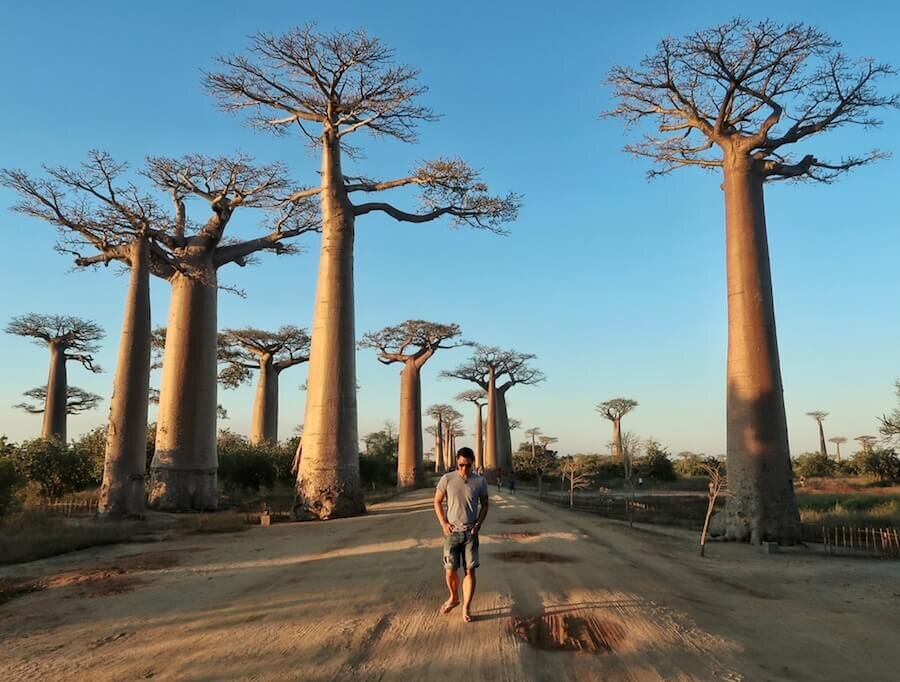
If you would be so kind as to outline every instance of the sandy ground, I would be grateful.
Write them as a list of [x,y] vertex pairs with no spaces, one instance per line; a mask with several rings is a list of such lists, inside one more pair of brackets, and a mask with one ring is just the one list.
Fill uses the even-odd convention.
[[46,588],[0,605],[0,680],[405,680],[897,680],[900,674],[900,562],[830,558],[797,553],[764,555],[750,546],[710,545],[707,559],[697,557],[692,534],[630,530],[621,524],[503,494],[495,494],[482,540],[474,623],[463,624],[459,608],[444,617],[437,613],[444,596],[438,532],[428,491],[417,491],[374,506],[366,517],[317,523],[283,524],[226,535],[193,536],[183,540],[89,550],[0,571],[0,578],[41,577]]

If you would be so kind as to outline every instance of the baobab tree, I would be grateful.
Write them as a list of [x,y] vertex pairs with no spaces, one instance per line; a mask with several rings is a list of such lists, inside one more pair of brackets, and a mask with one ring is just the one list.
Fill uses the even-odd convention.
[[806,412],[806,415],[812,418],[817,422],[820,442],[820,455],[827,457],[826,441],[824,436],[823,423],[824,419],[828,416],[829,412],[819,411]]
[[[417,102],[426,89],[417,82],[418,70],[395,64],[392,50],[363,31],[319,33],[310,24],[279,36],[259,33],[251,38],[250,56],[237,55],[218,59],[225,71],[206,75],[206,85],[225,111],[252,111],[251,124],[279,134],[291,129],[301,132],[321,154],[320,184],[292,195],[296,198],[319,196],[323,220],[323,234],[313,320],[303,456],[298,480],[295,513],[298,517],[330,518],[364,512],[356,449],[357,433],[353,256],[356,217],[379,212],[399,221],[425,223],[448,215],[454,223],[500,233],[503,224],[515,219],[520,201],[517,195],[492,196],[478,172],[460,159],[446,157],[424,163],[404,177],[383,181],[346,175],[342,167],[342,155],[355,155],[349,141],[356,132],[408,142],[415,141],[417,124],[436,119],[431,110]],[[407,212],[385,201],[353,203],[350,198],[354,193],[374,193],[407,186],[419,187],[422,212]]]
[[[74,386],[67,386],[66,415],[78,414],[95,409],[98,405],[102,397]],[[36,403],[19,403],[13,406],[32,414],[44,414],[47,396],[47,389],[45,385],[28,390],[22,394]]]
[[483,409],[486,404],[487,392],[483,389],[478,388],[464,391],[456,395],[455,400],[463,402],[470,402],[476,407],[476,414],[475,425],[473,433],[474,438],[475,468],[478,470],[483,470],[484,427]]
[[598,404],[595,409],[605,418],[613,423],[613,436],[612,445],[614,458],[623,462],[626,480],[631,482],[631,458],[625,456],[621,426],[621,421],[624,416],[638,406],[638,401],[619,397]]
[[512,448],[509,419],[506,404],[506,393],[515,385],[535,385],[545,379],[541,371],[527,364],[537,356],[478,344],[471,359],[453,370],[442,372],[441,377],[454,378],[473,382],[486,392],[488,409],[483,464],[487,476],[493,481],[497,467],[509,472],[512,468]]
[[869,454],[871,450],[873,444],[878,441],[877,437],[869,435],[862,435],[853,439],[859,442],[865,454]]
[[287,325],[282,327],[275,333],[254,328],[224,329],[218,336],[218,351],[219,361],[227,364],[219,373],[219,381],[229,388],[235,388],[250,379],[254,370],[259,371],[251,425],[250,442],[255,445],[263,443],[278,443],[278,416],[279,376],[285,370],[309,360],[309,335],[305,329]]
[[359,347],[376,349],[381,364],[402,363],[403,368],[400,373],[400,419],[398,453],[398,487],[403,488],[424,485],[423,457],[424,451],[422,436],[421,369],[437,350],[456,347],[462,344],[451,342],[461,334],[458,325],[434,323],[422,320],[408,320],[403,323],[366,334],[359,343]]
[[169,278],[174,272],[166,231],[172,222],[154,199],[124,177],[128,165],[117,162],[104,152],[91,151],[79,168],[45,167],[46,177],[36,178],[21,170],[0,171],[0,181],[18,193],[22,200],[14,210],[54,225],[59,234],[56,250],[74,256],[75,265],[82,268],[104,266],[114,263],[130,271],[108,422],[104,471],[98,510],[103,517],[136,516],[144,512],[149,375],[151,359],[149,278],[151,274]]
[[445,459],[448,469],[456,469],[456,439],[465,435],[465,430],[463,429],[462,422],[463,415],[454,409],[445,419],[444,431],[445,439],[445,444],[444,451],[446,454]]
[[836,458],[837,462],[841,462],[841,454],[840,449],[840,445],[847,442],[847,438],[839,436],[837,437],[833,437],[829,439],[829,442],[835,443],[836,447]]
[[542,482],[545,471],[552,466],[555,459],[555,453],[549,450],[548,446],[558,441],[558,438],[546,435],[541,435],[539,439],[541,443],[540,454],[535,453],[534,447],[532,447],[532,465],[537,476],[538,484],[538,496],[541,500],[542,492]]
[[[13,318],[4,329],[7,333],[31,338],[39,345],[48,347],[50,354],[50,364],[48,381],[43,393],[43,419],[41,437],[45,439],[56,439],[65,444],[67,437],[67,417],[69,406],[69,393],[67,379],[67,362],[78,361],[84,368],[93,373],[102,372],[101,368],[94,364],[92,355],[99,347],[97,342],[104,337],[104,330],[95,323],[78,317],[58,315],[45,315],[32,313]],[[33,389],[25,395],[38,400],[39,389]]]
[[800,524],[793,488],[776,330],[763,195],[764,183],[779,180],[831,182],[847,171],[885,157],[877,150],[829,162],[811,154],[791,155],[791,146],[824,131],[854,124],[869,128],[880,124],[874,113],[881,108],[898,106],[897,95],[880,95],[875,85],[894,70],[869,59],[854,62],[841,53],[838,42],[810,26],[738,19],[679,39],[667,38],[637,68],[617,66],[608,74],[619,104],[605,115],[622,118],[629,125],[653,118],[661,135],[646,134],[641,141],[628,145],[625,151],[657,162],[649,176],[660,176],[685,166],[721,170],[725,204],[728,322],[727,468],[731,493],[725,512],[726,535],[731,539],[793,543],[800,540]]
[[537,443],[537,437],[542,435],[542,430],[538,427],[534,427],[525,431],[526,436],[530,436],[531,440],[531,455],[533,459],[536,453]]
[[[247,265],[256,253],[267,251],[280,255],[297,251],[287,240],[320,227],[314,205],[282,201],[291,190],[282,164],[256,165],[247,156],[209,158],[193,155],[179,159],[149,158],[147,174],[158,188],[170,193],[174,206],[173,228],[166,238],[171,255],[172,273],[168,278],[171,294],[163,361],[155,454],[151,466],[150,506],[164,510],[216,509],[217,454],[216,450],[218,269],[228,264]],[[271,230],[261,237],[235,242],[225,239],[226,228],[237,210],[259,209],[271,216]],[[185,200],[196,199],[206,203],[210,212],[204,223],[194,226],[186,217]]]

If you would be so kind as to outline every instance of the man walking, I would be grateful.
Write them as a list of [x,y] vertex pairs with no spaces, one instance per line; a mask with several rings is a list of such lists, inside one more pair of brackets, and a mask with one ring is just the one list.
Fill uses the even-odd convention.
[[[444,536],[443,555],[446,582],[450,595],[441,608],[441,613],[448,613],[459,604],[459,579],[457,571],[461,567],[465,572],[463,583],[463,618],[465,622],[472,622],[470,608],[476,585],[475,570],[479,565],[479,532],[488,511],[488,489],[485,479],[474,472],[474,453],[469,447],[463,447],[457,453],[457,470],[444,474],[438,484],[434,499],[434,508]],[[446,512],[444,508],[444,499],[448,502]]]

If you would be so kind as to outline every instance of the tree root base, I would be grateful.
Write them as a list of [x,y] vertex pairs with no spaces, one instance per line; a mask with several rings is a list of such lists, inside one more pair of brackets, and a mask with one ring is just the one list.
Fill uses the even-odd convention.
[[148,502],[150,508],[160,511],[213,511],[217,509],[217,470],[206,471],[151,468],[151,485]]

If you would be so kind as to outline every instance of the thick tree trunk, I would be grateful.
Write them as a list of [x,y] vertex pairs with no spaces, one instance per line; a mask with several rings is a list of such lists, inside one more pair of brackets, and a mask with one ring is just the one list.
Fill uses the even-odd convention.
[[50,350],[50,364],[43,417],[41,437],[45,439],[57,439],[65,444],[67,440],[67,402],[68,396],[66,358],[66,348],[52,341],[49,346]]
[[836,443],[836,460],[839,464],[841,461],[840,443]]
[[730,494],[725,512],[726,537],[739,541],[793,543],[800,540],[800,521],[794,496],[776,331],[774,307],[764,210],[762,178],[752,170],[747,158],[727,158],[724,174],[728,306],[727,409],[727,469]]
[[142,515],[145,510],[145,485],[151,345],[151,325],[149,279],[149,247],[146,240],[138,239],[132,244],[130,261],[131,273],[125,305],[107,433],[104,471],[98,507],[99,516],[115,518]]
[[511,434],[509,424],[507,408],[505,398],[506,390],[496,390],[496,402],[497,406],[496,413],[497,454],[498,466],[502,468],[505,475],[509,475],[513,470]]
[[405,362],[401,375],[400,406],[397,484],[398,488],[412,488],[420,485],[423,473],[421,469],[422,454],[419,446],[421,442],[420,381],[420,374],[414,360]]
[[216,445],[217,399],[216,345],[217,341],[217,294],[216,271],[209,256],[203,255],[187,273],[177,272],[171,279],[171,297],[163,362],[155,453],[151,466],[150,507],[162,510],[214,510],[217,506],[217,454]]
[[827,450],[822,421],[818,420],[817,421],[820,439],[820,454],[825,457],[827,457]]
[[494,483],[497,479],[498,460],[496,418],[497,410],[496,401],[496,383],[493,369],[491,367],[489,374],[487,392],[487,408],[488,406],[484,451],[484,466],[485,474],[489,482]]
[[340,142],[332,132],[323,134],[321,209],[322,213],[322,240],[312,328],[306,412],[303,438],[304,450],[298,477],[294,513],[297,518],[335,518],[365,513],[365,507],[359,471],[355,359],[356,351],[353,273],[354,215],[344,187],[340,159]]
[[475,440],[475,463],[476,469],[483,470],[483,424],[482,405],[476,404]]
[[268,355],[261,355],[260,360],[260,366],[252,419],[250,440],[251,444],[258,445],[264,443],[276,444],[278,439],[278,403],[279,375],[278,371],[274,366],[272,357]]

